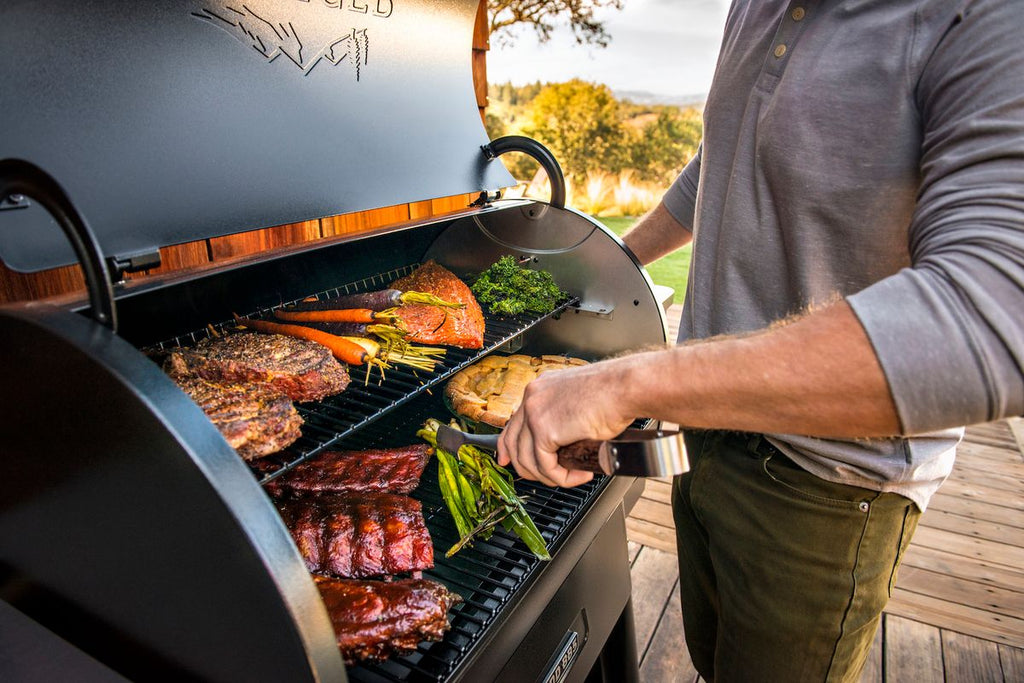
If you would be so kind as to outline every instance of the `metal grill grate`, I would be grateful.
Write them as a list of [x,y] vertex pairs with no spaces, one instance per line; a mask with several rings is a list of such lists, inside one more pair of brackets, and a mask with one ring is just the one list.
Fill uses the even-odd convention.
[[[501,317],[485,313],[484,347],[478,351],[447,346],[447,353],[432,371],[416,370],[399,365],[386,370],[386,379],[378,383],[373,378],[365,386],[359,371],[354,372],[351,384],[344,392],[315,403],[297,404],[296,408],[304,420],[301,438],[280,454],[261,460],[261,484],[271,480],[379,419],[389,412],[408,403],[482,357],[508,344],[528,330],[549,317],[557,316],[579,300],[574,298],[565,302],[549,315]],[[412,272],[418,264],[403,267],[316,294],[318,300],[386,288],[391,282]],[[233,319],[159,343],[158,348],[163,350],[179,346],[191,346],[215,333],[224,334],[235,329]],[[249,313],[250,317],[268,316],[273,310],[298,302],[296,300]]]
[[[450,611],[451,628],[442,641],[422,644],[410,655],[348,668],[351,681],[444,681],[455,675],[514,597],[543,566],[519,539],[499,526],[488,541],[479,541],[448,559],[444,554],[459,538],[438,490],[436,459],[429,464],[413,497],[420,500],[435,549],[435,567],[423,575],[442,582],[465,599]],[[446,419],[448,412],[438,392],[430,391],[456,372],[495,350],[508,349],[529,329],[579,302],[572,298],[548,316],[497,317],[485,314],[484,348],[476,351],[451,347],[433,372],[416,371],[399,366],[388,370],[384,382],[364,385],[357,376],[343,393],[316,403],[296,405],[304,420],[303,436],[281,454],[260,460],[261,484],[328,449],[354,450],[407,445],[416,441],[415,431],[428,418]],[[609,480],[598,476],[591,483],[572,489],[554,489],[520,480],[515,486],[552,553],[557,551]],[[318,299],[384,288],[416,268],[415,264],[317,294]],[[161,343],[160,348],[194,344],[212,334],[233,331],[234,321],[227,321]],[[254,317],[269,314],[277,306],[250,313]]]

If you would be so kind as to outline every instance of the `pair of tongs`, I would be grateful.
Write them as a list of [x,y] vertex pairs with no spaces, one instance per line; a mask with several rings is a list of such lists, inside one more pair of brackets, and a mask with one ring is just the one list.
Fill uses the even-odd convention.
[[[656,477],[673,476],[688,471],[689,463],[682,433],[678,431],[638,429],[628,429],[614,438],[606,441],[594,440],[584,440],[558,448],[558,463],[567,469],[582,470],[609,475],[622,475],[638,477]],[[469,444],[495,452],[500,434],[472,434],[441,424],[436,431],[437,446],[454,455],[461,446]]]

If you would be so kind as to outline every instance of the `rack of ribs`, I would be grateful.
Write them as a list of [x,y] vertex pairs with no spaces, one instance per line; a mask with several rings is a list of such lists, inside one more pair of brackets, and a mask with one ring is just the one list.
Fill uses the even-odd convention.
[[417,487],[423,472],[433,453],[433,448],[426,444],[417,444],[404,447],[355,451],[328,451],[313,459],[300,464],[267,484],[266,489],[273,497],[288,494],[353,493],[384,492],[391,493],[409,493]]
[[320,592],[335,631],[339,648],[346,663],[351,665],[360,660],[371,659],[384,659],[393,654],[407,654],[413,651],[421,640],[438,641],[449,628],[447,617],[448,610],[463,599],[441,584],[427,579],[410,579],[387,582],[334,579],[329,577],[313,576],[314,580]]
[[349,578],[359,578],[416,572],[433,567],[433,547],[423,516],[420,502],[407,496],[378,493],[365,493],[358,495],[326,495],[278,501],[282,516],[298,547],[310,572]]

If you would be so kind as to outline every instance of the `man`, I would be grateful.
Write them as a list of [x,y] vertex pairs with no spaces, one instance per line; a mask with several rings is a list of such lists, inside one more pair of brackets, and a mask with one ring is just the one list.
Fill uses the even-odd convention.
[[541,377],[531,385],[500,440],[499,461],[549,485],[576,486],[591,476],[557,466],[556,447],[584,438],[611,438],[641,415],[679,424],[686,430],[692,469],[673,483],[685,633],[695,666],[706,681],[857,680],[918,517],[951,468],[962,426],[1024,412],[1024,108],[1024,3],[1014,0],[794,2],[736,0],[729,13],[714,82],[706,104],[703,147],[659,204],[624,241],[645,264],[695,239],[678,347],[635,354]]

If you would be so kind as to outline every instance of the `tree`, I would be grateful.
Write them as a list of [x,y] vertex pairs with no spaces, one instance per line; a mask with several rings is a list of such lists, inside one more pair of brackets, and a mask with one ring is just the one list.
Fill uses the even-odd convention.
[[607,46],[610,39],[604,28],[603,23],[594,18],[595,10],[605,8],[622,9],[624,0],[488,0],[490,36],[505,45],[510,45],[515,41],[515,27],[528,26],[533,28],[541,42],[549,41],[555,21],[567,19],[577,43]]
[[628,138],[623,125],[618,102],[607,86],[589,83],[576,79],[567,82],[546,85],[528,106],[522,132],[548,146],[559,161],[565,175],[574,181],[581,181],[590,171],[603,170],[615,173],[620,171],[627,155],[626,145]]
[[702,136],[702,119],[700,113],[694,109],[680,111],[673,107],[667,107],[659,111],[655,120],[647,124],[635,137],[629,148],[629,164],[642,180],[667,183],[672,181],[695,154]]

